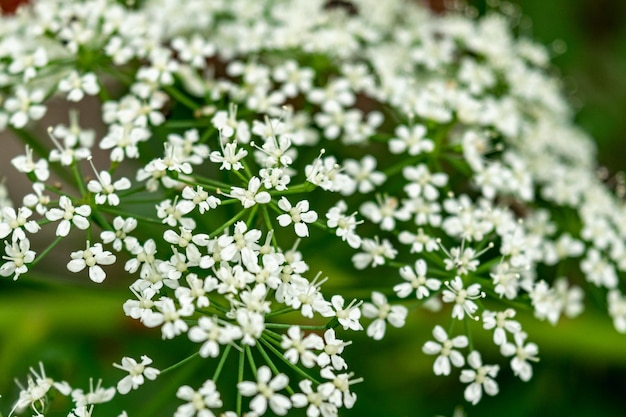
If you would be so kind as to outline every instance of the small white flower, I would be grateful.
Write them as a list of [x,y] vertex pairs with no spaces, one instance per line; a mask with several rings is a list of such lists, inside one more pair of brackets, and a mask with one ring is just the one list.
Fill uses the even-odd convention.
[[117,206],[120,202],[119,196],[115,192],[130,189],[131,183],[125,176],[113,183],[110,173],[106,171],[102,171],[98,174],[96,171],[97,180],[91,180],[87,185],[88,190],[95,194],[95,203],[101,205],[107,203],[112,206]]
[[299,360],[301,361],[304,366],[310,368],[314,366],[318,356],[312,352],[313,349],[320,350],[324,348],[324,342],[322,338],[316,334],[312,333],[304,337],[301,329],[297,326],[291,326],[288,330],[286,335],[282,335],[281,347],[286,350],[284,357],[293,364],[297,364]]
[[105,231],[101,232],[100,237],[104,244],[112,244],[114,249],[118,252],[122,250],[122,243],[128,248],[137,244],[137,239],[127,234],[131,232],[137,227],[137,221],[135,218],[131,217],[125,219],[120,216],[114,217],[113,223],[114,231]]
[[269,367],[265,366],[260,366],[257,371],[257,382],[245,381],[238,383],[237,386],[240,393],[245,396],[255,396],[250,402],[250,408],[259,416],[266,413],[268,406],[276,415],[286,415],[292,404],[289,398],[276,392],[283,389],[287,386],[289,381],[287,376],[283,374],[278,374],[273,379]]
[[178,407],[173,417],[192,417],[197,415],[199,417],[215,417],[215,414],[209,409],[222,407],[223,404],[215,384],[213,380],[208,380],[196,391],[189,386],[185,385],[178,388],[176,397],[189,402]]
[[145,379],[154,380],[159,375],[160,371],[152,367],[146,366],[152,364],[152,359],[145,355],[141,356],[141,357],[141,361],[139,364],[135,359],[128,357],[122,357],[121,364],[113,364],[113,366],[129,373],[129,374],[119,381],[117,385],[117,389],[120,394],[126,394],[132,390],[136,389],[144,383]]
[[59,91],[68,93],[67,96],[67,100],[75,102],[81,101],[86,94],[94,96],[99,93],[100,89],[96,75],[93,73],[87,73],[81,76],[77,71],[72,71],[64,78],[59,82],[58,89]]
[[395,133],[397,137],[392,138],[389,143],[389,148],[392,153],[397,154],[408,151],[409,155],[417,155],[423,152],[431,152],[434,148],[434,144],[431,139],[425,138],[426,132],[426,128],[422,125],[416,125],[411,128],[401,125],[396,128]]
[[100,243],[97,243],[90,247],[89,246],[89,242],[87,242],[87,249],[76,251],[71,253],[72,260],[66,265],[69,271],[76,273],[82,271],[86,266],[89,270],[89,276],[91,280],[97,283],[103,282],[106,277],[106,274],[100,265],[110,265],[114,263],[117,258],[109,251],[105,251]]
[[15,241],[10,244],[5,240],[5,253],[7,254],[1,257],[6,261],[0,266],[0,275],[6,277],[13,276],[14,281],[18,279],[20,275],[25,273],[29,270],[26,264],[33,262],[35,258],[35,252],[30,249],[30,241],[27,239],[23,239]]
[[39,90],[28,91],[25,87],[20,85],[16,89],[14,96],[8,98],[4,104],[4,107],[10,115],[9,124],[18,129],[25,127],[29,120],[38,120],[42,118],[46,112],[46,107],[41,104],[45,98],[45,91],[38,89]]
[[461,278],[457,276],[452,282],[445,281],[445,285],[449,289],[443,290],[442,296],[442,300],[447,303],[454,303],[452,311],[452,317],[462,320],[466,313],[470,318],[474,318],[473,314],[477,311],[478,306],[473,300],[485,297],[485,293],[481,291],[481,287],[479,283],[472,284],[468,287],[464,288]]
[[608,306],[608,310],[609,314],[613,320],[613,323],[616,330],[621,333],[626,333],[626,297],[622,295],[619,290],[611,290],[607,295]]
[[363,316],[376,319],[367,327],[367,335],[375,340],[380,340],[384,337],[386,328],[386,322],[388,322],[393,326],[399,328],[404,326],[408,312],[407,308],[399,305],[391,306],[388,302],[384,294],[376,291],[372,292],[372,303],[364,303],[362,309]]
[[421,259],[416,261],[414,270],[408,266],[401,267],[399,271],[400,275],[406,282],[394,286],[393,289],[400,298],[405,298],[415,291],[417,299],[421,299],[430,296],[430,291],[438,291],[441,285],[441,281],[433,278],[426,278],[427,267],[426,262]]
[[249,153],[244,149],[237,149],[237,143],[235,142],[223,144],[220,139],[220,143],[222,146],[222,152],[216,151],[210,153],[210,161],[217,163],[221,163],[220,170],[232,170],[236,171],[244,168],[243,165],[240,161]]
[[33,159],[33,150],[27,146],[25,148],[25,155],[20,155],[15,157],[11,160],[11,164],[15,167],[18,172],[34,175],[37,181],[44,182],[48,179],[50,174],[47,160],[43,158],[35,162]]
[[460,381],[464,383],[469,383],[464,392],[465,399],[475,405],[479,402],[482,397],[483,388],[488,395],[495,396],[499,390],[497,382],[493,379],[497,376],[499,369],[499,365],[483,365],[479,351],[473,351],[468,356],[468,363],[473,369],[463,369],[460,376]]
[[216,319],[203,316],[198,321],[198,325],[191,328],[188,333],[188,336],[191,341],[198,343],[203,343],[199,351],[200,357],[218,357],[220,350],[220,345],[225,345],[242,337],[242,333],[239,327],[229,324],[219,325]]
[[363,303],[353,299],[345,309],[344,308],[345,301],[343,297],[339,295],[334,295],[331,299],[331,303],[339,322],[345,330],[350,329],[356,331],[364,329],[359,322],[361,315],[361,313],[359,306]]
[[482,316],[483,320],[483,328],[487,330],[495,329],[494,330],[493,340],[496,345],[500,346],[507,342],[506,331],[512,334],[515,334],[521,331],[521,327],[520,323],[512,319],[516,313],[512,308],[510,308],[499,312],[487,311],[489,310],[484,311]]
[[317,387],[317,391],[313,391],[312,381],[308,379],[304,379],[299,382],[299,386],[302,392],[294,394],[290,397],[294,407],[299,408],[307,407],[306,413],[307,417],[319,417],[320,415],[324,417],[334,417],[338,415],[337,406],[329,402],[327,397],[320,392],[321,385]]
[[324,378],[331,381],[323,383],[318,387],[318,391],[331,403],[339,407],[344,406],[349,409],[353,407],[357,398],[356,393],[350,391],[350,386],[354,384],[362,382],[363,378],[351,379],[354,375],[353,373],[348,373],[336,374],[332,368],[328,367],[321,370],[320,375]]
[[343,352],[344,348],[352,343],[351,341],[347,342],[336,338],[335,330],[331,328],[324,332],[324,344],[323,351],[318,355],[317,362],[320,367],[324,368],[331,364],[333,368],[339,370],[347,368],[347,362],[340,356]]
[[53,208],[46,212],[46,218],[51,221],[61,220],[56,230],[56,236],[64,237],[68,235],[72,224],[83,231],[90,227],[89,220],[87,219],[91,214],[91,208],[87,205],[82,205],[78,207],[74,207],[70,199],[66,195],[61,195],[59,203],[59,208]]
[[262,184],[259,178],[253,176],[249,181],[247,189],[236,187],[231,187],[231,197],[240,200],[244,208],[249,208],[257,204],[266,204],[270,202],[271,198],[270,194],[266,191],[259,191]]
[[277,220],[282,227],[286,227],[293,222],[296,234],[300,237],[309,237],[309,232],[306,223],[312,223],[316,221],[318,217],[317,213],[315,211],[309,210],[309,203],[306,199],[299,202],[294,206],[283,196],[278,203],[279,208],[289,213],[287,214],[278,215]]
[[327,220],[327,226],[330,228],[336,228],[336,235],[342,238],[343,241],[347,241],[350,246],[355,249],[360,247],[362,242],[361,238],[355,233],[356,226],[363,221],[356,221],[355,212],[351,215],[346,215],[344,214],[347,209],[346,203],[342,200],[341,200],[327,212],[326,216]]
[[511,368],[516,376],[519,376],[522,381],[529,381],[532,377],[532,367],[528,361],[532,361],[537,362],[538,346],[534,343],[524,343],[528,335],[524,332],[519,332],[514,335],[515,344],[507,342],[501,346],[501,353],[505,356],[513,356],[511,363]]
[[434,375],[449,375],[451,370],[451,364],[457,367],[462,367],[465,363],[464,357],[457,349],[468,347],[468,338],[462,335],[449,339],[447,334],[441,326],[437,325],[433,330],[433,335],[438,342],[427,341],[422,348],[423,353],[430,355],[438,355],[433,366]]

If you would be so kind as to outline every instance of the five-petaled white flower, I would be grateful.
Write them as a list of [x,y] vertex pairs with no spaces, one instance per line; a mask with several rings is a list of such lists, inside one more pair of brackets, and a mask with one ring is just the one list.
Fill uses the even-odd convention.
[[237,384],[240,393],[245,396],[255,396],[250,402],[250,408],[259,416],[265,414],[268,406],[276,415],[285,415],[292,406],[291,401],[285,396],[276,392],[286,387],[289,381],[287,376],[283,374],[278,374],[273,379],[269,367],[265,366],[261,366],[257,371],[257,382],[243,381]]
[[121,365],[113,363],[113,366],[129,373],[129,374],[119,381],[117,385],[117,389],[120,394],[127,394],[132,389],[136,389],[143,384],[146,378],[154,381],[160,372],[158,369],[148,366],[154,361],[144,354],[141,358],[141,362],[139,364],[135,359],[128,357],[122,357]]
[[60,237],[64,237],[68,235],[72,224],[82,230],[86,230],[90,225],[89,220],[86,218],[91,215],[91,208],[87,205],[82,205],[78,207],[74,207],[69,197],[62,195],[59,201],[59,208],[52,208],[46,212],[46,218],[51,221],[61,220],[56,229],[56,235]]
[[468,356],[468,363],[473,369],[463,369],[460,376],[460,381],[464,383],[469,383],[464,392],[465,399],[475,405],[479,402],[482,397],[483,388],[488,395],[495,396],[499,390],[497,382],[493,379],[497,376],[499,369],[499,365],[483,365],[479,351],[472,351]]
[[258,177],[252,177],[249,181],[247,189],[244,189],[240,187],[231,187],[231,197],[240,200],[244,208],[249,208],[257,204],[266,204],[270,202],[271,198],[270,194],[266,191],[259,191],[262,184]]
[[367,327],[367,335],[375,340],[380,340],[384,337],[386,329],[386,322],[388,322],[393,326],[399,328],[404,326],[408,311],[406,307],[399,305],[391,306],[388,302],[384,294],[374,291],[372,294],[372,303],[364,303],[362,309],[363,316],[376,319]]
[[468,346],[468,338],[462,335],[449,339],[447,334],[441,326],[437,325],[433,330],[433,335],[438,342],[427,341],[422,348],[423,352],[429,355],[438,355],[433,366],[434,375],[449,375],[451,370],[451,364],[457,367],[462,367],[465,363],[463,355],[456,349],[464,348]]
[[476,283],[470,285],[466,288],[464,288],[461,278],[458,276],[451,282],[446,281],[445,284],[448,289],[444,290],[442,294],[442,300],[447,303],[454,303],[452,311],[452,317],[461,320],[465,317],[466,313],[470,318],[477,319],[472,315],[477,311],[478,306],[473,300],[485,297],[485,293],[481,292],[481,288],[480,284]]
[[209,408],[218,408],[222,406],[222,401],[219,393],[213,380],[207,380],[197,391],[186,385],[179,387],[177,391],[177,397],[188,402],[178,407],[173,417],[215,417],[215,415]]
[[86,266],[89,270],[89,276],[91,280],[97,283],[103,282],[106,277],[106,274],[100,265],[110,265],[115,262],[116,258],[110,251],[105,251],[103,248],[101,243],[97,243],[90,247],[87,241],[87,249],[76,251],[71,253],[72,260],[66,265],[69,271],[76,273],[82,271]]
[[106,171],[101,171],[99,174],[94,170],[96,172],[97,180],[91,180],[87,185],[88,190],[95,194],[95,203],[101,205],[107,203],[112,206],[117,206],[120,202],[119,196],[115,192],[129,189],[131,187],[131,183],[129,179],[125,177],[123,177],[113,183],[110,173]]
[[279,223],[283,228],[294,222],[295,233],[300,237],[308,237],[309,233],[308,228],[306,223],[312,223],[316,221],[318,217],[317,213],[315,211],[309,210],[309,203],[306,199],[299,202],[294,206],[283,196],[278,203],[279,208],[289,213],[287,214],[282,214],[277,217]]
[[407,282],[395,285],[393,289],[400,298],[405,298],[414,291],[418,299],[430,296],[430,291],[438,291],[441,285],[441,281],[433,278],[426,278],[427,266],[424,260],[420,259],[415,262],[415,268],[414,270],[407,265],[400,268],[399,272],[401,277]]
[[28,270],[27,263],[31,263],[35,258],[35,252],[30,249],[30,241],[27,239],[23,239],[15,241],[10,244],[5,241],[5,253],[7,254],[1,257],[6,261],[0,266],[0,275],[7,277],[13,275],[13,279],[17,280],[21,274],[25,274]]
[[537,362],[538,346],[534,343],[524,343],[527,337],[526,333],[520,331],[514,335],[515,344],[509,342],[505,343],[501,346],[501,353],[505,356],[512,356],[511,364],[511,368],[516,376],[519,376],[520,379],[524,381],[529,381],[532,377],[532,368],[529,361]]

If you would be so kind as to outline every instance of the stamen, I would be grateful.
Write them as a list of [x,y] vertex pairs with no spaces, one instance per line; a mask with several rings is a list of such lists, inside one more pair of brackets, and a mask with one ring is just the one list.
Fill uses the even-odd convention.
[[50,138],[53,143],[61,153],[65,152],[65,148],[61,146],[61,145],[57,138],[54,136],[53,131],[54,129],[50,126],[49,128],[48,126],[47,132]]
[[92,159],[93,159],[91,155],[90,154],[87,158],[97,179],[101,184],[103,183],[101,178],[94,164]]

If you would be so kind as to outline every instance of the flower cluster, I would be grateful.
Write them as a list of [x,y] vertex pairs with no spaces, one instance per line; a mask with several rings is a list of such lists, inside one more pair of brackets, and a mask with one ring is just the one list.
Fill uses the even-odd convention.
[[[128,290],[119,305],[124,314],[147,328],[158,328],[163,339],[186,338],[200,357],[215,364],[215,371],[169,395],[182,401],[175,417],[283,414],[302,407],[308,416],[333,417],[356,404],[355,383],[361,382],[342,355],[354,331],[363,331],[375,341],[400,330],[420,307],[442,310],[449,332],[436,323],[431,341],[424,335],[423,353],[436,356],[433,374],[447,376],[458,367],[468,403],[476,404],[484,394],[497,395],[500,365],[484,365],[480,348],[470,343],[469,326],[453,326],[458,322],[480,321],[516,376],[528,382],[539,350],[515,319],[517,304],[532,308],[536,317],[556,324],[562,316],[573,317],[583,312],[584,287],[602,291],[607,301],[605,307],[617,330],[625,333],[626,205],[595,176],[592,141],[572,124],[572,113],[561,95],[559,81],[550,75],[548,50],[512,33],[506,18],[493,12],[478,20],[454,11],[440,16],[405,1],[240,0],[223,2],[148,0],[135,7],[112,0],[39,0],[0,20],[0,130],[9,129],[27,142],[24,154],[13,157],[11,166],[33,185],[23,196],[9,196],[0,183],[0,236],[5,246],[0,276],[19,281],[64,238],[71,237],[76,250],[65,256],[68,271],[103,284],[111,269]],[[90,387],[88,394],[33,371],[12,412],[28,408],[43,416],[50,388],[71,396],[74,406],[67,416],[90,416],[95,405],[128,393],[188,363],[153,368],[147,354],[139,362],[127,356],[114,366],[125,373],[115,388]],[[78,102],[98,99],[105,128],[100,139],[70,111],[70,127],[58,123],[41,139],[32,128],[42,119],[52,98]],[[363,280],[377,276],[370,298],[333,284],[312,255],[337,249]],[[228,387],[219,378],[234,355],[238,360],[237,385]],[[42,253],[33,252],[31,242],[46,228],[57,237]],[[579,273],[566,279],[556,267],[568,264]],[[236,391],[234,404],[222,400],[220,390]]]

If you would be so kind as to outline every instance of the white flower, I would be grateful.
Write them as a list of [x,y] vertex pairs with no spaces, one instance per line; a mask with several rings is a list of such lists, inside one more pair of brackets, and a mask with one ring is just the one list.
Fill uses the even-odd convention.
[[[343,162],[343,166],[346,173],[350,175],[355,180],[355,184],[359,193],[366,194],[374,190],[378,186],[382,185],[386,179],[386,175],[379,171],[375,171],[377,161],[375,157],[371,155],[367,155],[362,158],[360,162],[352,159],[348,159]],[[352,194],[351,192],[347,194]]]
[[361,313],[359,306],[363,303],[353,299],[345,309],[344,308],[345,301],[343,297],[339,295],[334,295],[331,299],[331,304],[336,313],[334,313],[345,330],[350,329],[355,331],[362,330],[363,328],[359,321]]
[[415,268],[413,269],[408,266],[403,266],[399,271],[400,275],[406,282],[394,286],[393,289],[400,298],[405,298],[415,291],[417,299],[421,299],[430,296],[430,291],[438,291],[441,285],[441,281],[433,278],[426,278],[427,267],[426,262],[420,258],[415,264]]
[[320,415],[323,417],[336,417],[338,414],[337,406],[329,402],[327,397],[320,392],[321,385],[317,387],[317,391],[313,391],[312,385],[312,381],[308,379],[304,379],[299,382],[299,386],[302,392],[294,394],[291,397],[292,402],[294,407],[299,408],[307,407],[306,413],[307,417],[319,417]]
[[454,303],[452,311],[452,317],[462,320],[466,313],[470,318],[474,318],[473,314],[477,311],[478,306],[473,300],[485,297],[485,293],[481,291],[481,287],[479,283],[472,284],[468,287],[464,288],[461,278],[457,276],[452,282],[445,281],[445,284],[448,289],[444,290],[442,294],[442,300],[447,303]]
[[66,195],[61,195],[59,202],[59,208],[53,208],[46,212],[46,218],[51,221],[61,220],[56,230],[56,236],[64,237],[68,235],[70,230],[71,224],[82,230],[89,228],[89,220],[87,219],[91,214],[91,208],[87,205],[82,205],[78,207],[74,207],[70,199]]
[[11,160],[11,164],[15,167],[18,172],[29,174],[33,174],[37,181],[44,182],[48,179],[50,174],[47,160],[42,158],[35,163],[33,159],[33,150],[27,145],[25,149],[26,154],[17,156]]
[[495,329],[494,330],[493,340],[496,345],[500,346],[507,342],[506,331],[514,335],[522,330],[520,323],[514,320],[510,320],[517,314],[514,309],[510,308],[503,311],[496,312],[485,310],[482,315],[483,321],[483,328],[487,330]]
[[282,227],[285,227],[294,222],[295,233],[300,237],[309,237],[309,232],[306,223],[312,223],[316,221],[318,217],[317,213],[314,211],[309,211],[309,203],[306,199],[299,202],[293,208],[289,201],[283,196],[278,203],[279,208],[289,213],[287,214],[278,215],[277,220]]
[[243,165],[240,161],[249,153],[244,149],[237,150],[237,143],[235,142],[223,144],[220,139],[220,143],[222,146],[222,152],[216,151],[210,153],[210,161],[217,163],[221,163],[220,170],[232,170],[236,171],[244,168]]
[[318,387],[318,391],[331,403],[339,407],[344,406],[349,409],[354,406],[357,397],[355,393],[350,391],[350,386],[356,383],[362,382],[363,378],[351,379],[354,375],[353,373],[348,373],[336,374],[332,368],[327,367],[321,370],[320,374],[322,377],[331,381],[323,383]]
[[10,115],[9,123],[14,127],[18,129],[25,127],[29,120],[38,120],[42,118],[46,111],[46,107],[41,104],[45,98],[45,91],[38,89],[29,92],[25,87],[20,85],[16,89],[14,97],[9,97],[4,104],[4,107]]
[[488,395],[495,396],[499,391],[497,382],[493,379],[497,376],[499,369],[499,365],[483,365],[479,351],[473,351],[468,356],[468,363],[473,369],[463,369],[460,376],[460,381],[464,383],[469,383],[464,392],[465,399],[475,405],[479,402],[482,397],[483,388]]
[[121,191],[129,189],[131,187],[131,183],[125,176],[113,183],[110,173],[106,171],[102,171],[98,174],[96,171],[97,180],[91,180],[87,185],[88,190],[96,194],[95,199],[96,204],[101,205],[107,203],[112,206],[117,206],[121,202],[115,191]]
[[32,262],[35,258],[35,252],[30,249],[30,241],[27,239],[23,239],[14,241],[10,244],[5,240],[5,253],[7,254],[1,257],[6,261],[0,266],[0,275],[7,277],[13,275],[13,279],[17,280],[21,274],[27,273],[28,269],[27,264]]
[[167,297],[163,297],[153,304],[159,310],[156,312],[148,312],[143,318],[143,323],[148,327],[154,327],[161,326],[162,335],[163,339],[171,339],[187,331],[189,327],[182,317],[188,317],[192,315],[194,311],[194,304],[181,302],[180,308],[177,308],[172,299]]
[[242,337],[242,333],[239,327],[229,324],[220,326],[216,319],[203,316],[198,321],[198,325],[191,328],[188,333],[188,336],[191,341],[198,343],[203,343],[199,351],[200,357],[218,357],[220,350],[220,345],[225,345]]
[[425,164],[421,164],[416,166],[409,166],[404,168],[402,172],[405,179],[411,181],[404,188],[409,197],[414,198],[422,196],[427,200],[431,201],[436,200],[439,196],[439,192],[438,188],[444,187],[448,183],[448,178],[447,174],[440,172],[432,174]]
[[250,408],[259,416],[265,414],[268,406],[276,415],[286,415],[292,404],[290,400],[285,396],[276,392],[283,389],[287,386],[289,381],[287,376],[283,374],[278,374],[273,379],[269,367],[265,366],[260,366],[257,371],[257,382],[245,381],[238,383],[237,386],[240,393],[245,396],[255,396],[250,402]]
[[146,366],[152,364],[152,359],[145,355],[141,356],[141,357],[141,361],[139,364],[135,359],[128,357],[122,357],[121,364],[113,364],[113,366],[129,373],[129,374],[119,381],[117,385],[117,389],[120,394],[126,394],[132,390],[136,389],[143,384],[145,379],[154,380],[159,375],[160,371],[152,367]]
[[27,380],[27,387],[25,388],[18,383],[21,389],[18,400],[11,411],[9,412],[9,416],[13,416],[15,411],[20,412],[29,406],[37,413],[34,417],[40,416],[44,415],[39,413],[39,409],[44,409],[47,402],[46,396],[51,388],[56,385],[52,379],[47,377],[42,363],[40,363],[40,371],[38,374],[33,368],[29,369],[32,375],[28,375]]
[[522,381],[529,381],[532,377],[532,368],[528,361],[537,361],[538,347],[535,343],[524,344],[527,334],[520,331],[514,335],[515,344],[507,342],[501,346],[501,353],[505,356],[513,356],[511,363],[511,368],[516,376],[519,376]]
[[462,335],[449,339],[447,334],[441,326],[437,325],[433,330],[433,335],[438,342],[427,341],[422,348],[423,352],[429,355],[438,355],[433,366],[434,375],[449,375],[451,370],[451,364],[457,367],[462,367],[465,363],[464,357],[457,349],[468,347],[468,338]]
[[372,297],[373,304],[369,303],[364,303],[362,309],[363,316],[370,318],[377,318],[367,327],[367,335],[375,340],[380,340],[384,337],[386,328],[386,322],[388,322],[393,326],[399,328],[404,326],[408,311],[406,307],[398,305],[392,306],[388,303],[384,294],[374,291]]
[[188,401],[188,403],[179,406],[174,414],[174,417],[215,417],[215,414],[209,409],[222,407],[223,404],[215,384],[213,380],[206,380],[198,391],[193,390],[190,386],[185,385],[178,388],[176,396],[183,400]]
[[352,261],[356,269],[364,269],[369,266],[374,267],[385,264],[386,259],[394,259],[397,253],[389,241],[390,240],[384,239],[381,244],[377,236],[373,239],[366,238],[362,240],[361,249],[365,251],[358,253],[352,256]]
[[93,73],[87,73],[81,76],[77,71],[72,71],[64,78],[59,82],[58,87],[59,91],[63,92],[67,92],[67,100],[70,101],[77,102],[82,100],[85,94],[91,95],[95,95],[99,93],[100,89],[96,75]]
[[344,342],[343,340],[337,339],[334,329],[330,328],[324,332],[324,344],[323,351],[318,355],[317,362],[320,367],[324,368],[331,364],[332,364],[333,368],[338,370],[347,368],[347,363],[340,355],[343,353],[344,347],[349,345],[353,342]]
[[0,239],[4,239],[10,234],[12,234],[12,240],[15,241],[19,239],[22,240],[26,238],[23,228],[24,229],[31,233],[35,233],[40,230],[40,226],[36,221],[27,219],[32,215],[32,211],[26,207],[20,207],[17,211],[12,207],[2,207],[0,210]]
[[621,294],[619,290],[611,290],[607,295],[608,306],[608,310],[609,314],[613,320],[613,323],[616,330],[621,333],[626,333],[626,298]]
[[244,208],[249,208],[257,204],[266,204],[270,202],[271,198],[270,194],[266,191],[258,192],[262,184],[258,177],[252,177],[249,182],[247,189],[236,187],[231,187],[231,197],[240,200]]
[[116,258],[110,251],[105,251],[102,247],[101,243],[97,243],[90,247],[89,246],[89,242],[87,242],[87,249],[76,251],[71,253],[72,260],[66,265],[69,271],[76,273],[82,271],[86,266],[89,270],[89,276],[91,280],[97,283],[103,282],[106,277],[106,274],[100,265],[110,265],[115,262]]
[[396,128],[395,133],[397,137],[392,138],[389,143],[389,148],[392,153],[396,154],[404,152],[408,150],[409,155],[416,155],[425,152],[431,152],[434,148],[434,144],[430,139],[426,138],[425,139],[426,129],[423,125],[416,125],[411,128],[401,125]]
[[137,244],[137,239],[127,234],[131,232],[137,227],[137,221],[135,218],[131,217],[125,219],[120,216],[114,217],[113,223],[114,231],[105,231],[101,232],[100,237],[104,244],[112,244],[114,249],[118,252],[122,250],[122,243],[126,245],[127,249]]
[[336,228],[336,235],[342,238],[343,241],[347,241],[352,248],[359,248],[362,242],[360,237],[355,232],[356,226],[363,221],[357,221],[355,217],[356,212],[351,215],[346,215],[344,214],[347,209],[346,203],[342,200],[341,200],[327,212],[326,216],[327,220],[327,226],[330,228]]
[[299,360],[301,361],[304,366],[310,368],[314,366],[318,356],[312,352],[313,349],[320,350],[324,348],[324,342],[322,338],[314,333],[311,333],[305,337],[303,337],[303,331],[297,326],[291,326],[288,330],[286,335],[282,335],[281,347],[286,350],[284,356],[287,360],[293,364],[297,364]]
[[84,407],[88,405],[97,404],[108,402],[114,397],[116,391],[115,387],[105,388],[101,387],[102,380],[99,380],[94,389],[92,378],[90,381],[90,392],[84,393],[82,389],[74,389],[71,393],[72,398],[77,408]]
[[196,206],[201,214],[203,214],[211,209],[214,209],[221,204],[221,200],[213,195],[209,195],[204,189],[204,188],[198,185],[195,189],[189,186],[185,187],[182,192],[182,197],[185,199],[178,202],[177,207],[181,213],[186,214],[192,211]]

